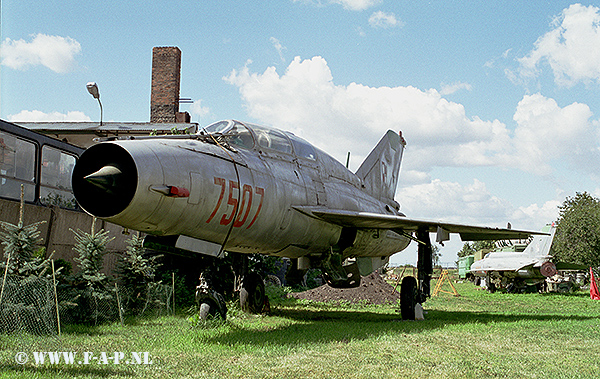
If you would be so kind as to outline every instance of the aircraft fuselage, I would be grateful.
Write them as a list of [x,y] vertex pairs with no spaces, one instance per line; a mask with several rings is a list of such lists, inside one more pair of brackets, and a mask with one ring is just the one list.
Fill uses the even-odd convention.
[[[175,136],[109,141],[92,146],[82,155],[73,173],[74,192],[82,208],[93,215],[124,227],[159,236],[180,235],[222,246],[225,251],[241,253],[260,253],[294,258],[327,252],[337,246],[345,256],[360,256],[385,257],[404,249],[410,241],[405,237],[388,230],[346,228],[314,218],[295,210],[294,206],[330,208],[398,215],[390,206],[364,192],[359,178],[330,156],[291,134],[284,136],[285,140],[275,141],[282,133],[275,134],[271,131],[257,133],[253,128],[244,131],[245,141],[220,139],[208,136]],[[261,143],[260,137],[271,137],[268,142]]]

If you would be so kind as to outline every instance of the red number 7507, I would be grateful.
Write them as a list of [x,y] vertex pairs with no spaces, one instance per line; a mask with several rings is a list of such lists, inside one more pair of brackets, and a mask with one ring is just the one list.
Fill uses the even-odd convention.
[[[260,202],[252,219],[246,229],[250,228],[256,220],[262,208],[265,193],[264,188],[256,187],[253,192],[252,186],[248,184],[243,184],[242,189],[241,200],[239,200],[239,183],[231,180],[227,181],[225,178],[214,177],[214,184],[221,187],[220,195],[216,205],[213,211],[205,223],[210,223],[217,213],[220,207],[227,188],[229,188],[227,207],[232,206],[231,212],[223,214],[220,220],[220,225],[228,225],[233,221],[233,227],[241,227],[246,223],[252,206],[253,194],[260,195]],[[237,197],[234,193],[235,189],[238,191]],[[240,203],[238,208],[238,202]]]

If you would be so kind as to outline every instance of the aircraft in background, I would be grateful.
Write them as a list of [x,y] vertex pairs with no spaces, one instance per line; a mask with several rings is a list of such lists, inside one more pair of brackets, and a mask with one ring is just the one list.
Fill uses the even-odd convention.
[[[424,302],[430,295],[430,281],[433,270],[430,233],[436,233],[436,242],[448,241],[450,233],[458,233],[463,241],[527,238],[536,232],[473,226],[409,218],[400,212],[400,206],[394,199],[402,157],[406,143],[401,134],[388,131],[354,174],[325,152],[291,133],[268,127],[228,120],[211,124],[194,135],[114,138],[92,146],[83,153],[73,171],[72,184],[75,197],[82,208],[92,215],[127,228],[147,233],[148,245],[173,247],[218,258],[230,253],[238,260],[234,268],[240,280],[240,300],[243,309],[259,313],[265,301],[264,284],[259,275],[248,270],[248,254],[257,253],[293,259],[295,269],[321,268],[325,280],[331,287],[348,288],[360,285],[360,278],[385,265],[391,255],[404,249],[413,241],[418,243],[418,278],[406,277],[401,284],[401,309],[403,319],[414,319],[415,305]],[[197,295],[201,315],[226,313],[222,298],[202,276]]]
[[552,258],[549,254],[556,231],[554,224],[543,227],[542,231],[549,234],[535,236],[523,251],[493,251],[486,254],[484,258],[473,263],[470,269],[470,273],[477,278],[485,278],[485,284],[489,291],[493,292],[500,288],[505,289],[509,292],[520,292],[525,290],[527,286],[536,285],[540,291],[546,279],[557,274],[559,270],[576,270],[585,269],[585,266],[552,262]]

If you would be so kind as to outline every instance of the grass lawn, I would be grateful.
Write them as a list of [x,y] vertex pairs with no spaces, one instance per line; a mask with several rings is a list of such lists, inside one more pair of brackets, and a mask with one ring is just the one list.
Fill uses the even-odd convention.
[[[468,283],[456,285],[460,298],[443,293],[425,303],[426,321],[401,321],[396,306],[365,306],[327,305],[289,300],[272,306],[272,314],[268,316],[247,316],[233,309],[227,322],[191,323],[185,315],[145,320],[131,320],[124,326],[117,324],[94,327],[66,326],[61,337],[51,337],[0,335],[0,378],[340,378],[569,378],[600,378],[600,301],[592,301],[586,292],[566,295],[552,294],[489,294]],[[62,354],[58,365],[50,363],[46,354],[44,364],[36,363],[34,352],[73,352],[74,364],[65,364]],[[16,355],[21,352],[27,354],[27,363],[18,365]]]

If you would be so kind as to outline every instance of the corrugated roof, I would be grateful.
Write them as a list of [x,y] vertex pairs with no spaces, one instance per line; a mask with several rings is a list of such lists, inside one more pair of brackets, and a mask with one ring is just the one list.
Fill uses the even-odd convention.
[[138,122],[104,122],[101,127],[98,122],[13,122],[26,128],[40,132],[46,131],[56,133],[95,133],[102,132],[107,133],[128,132],[150,132],[154,130],[163,131],[169,131],[175,128],[181,131],[191,129],[190,132],[196,132],[198,129],[198,123],[160,123]]

